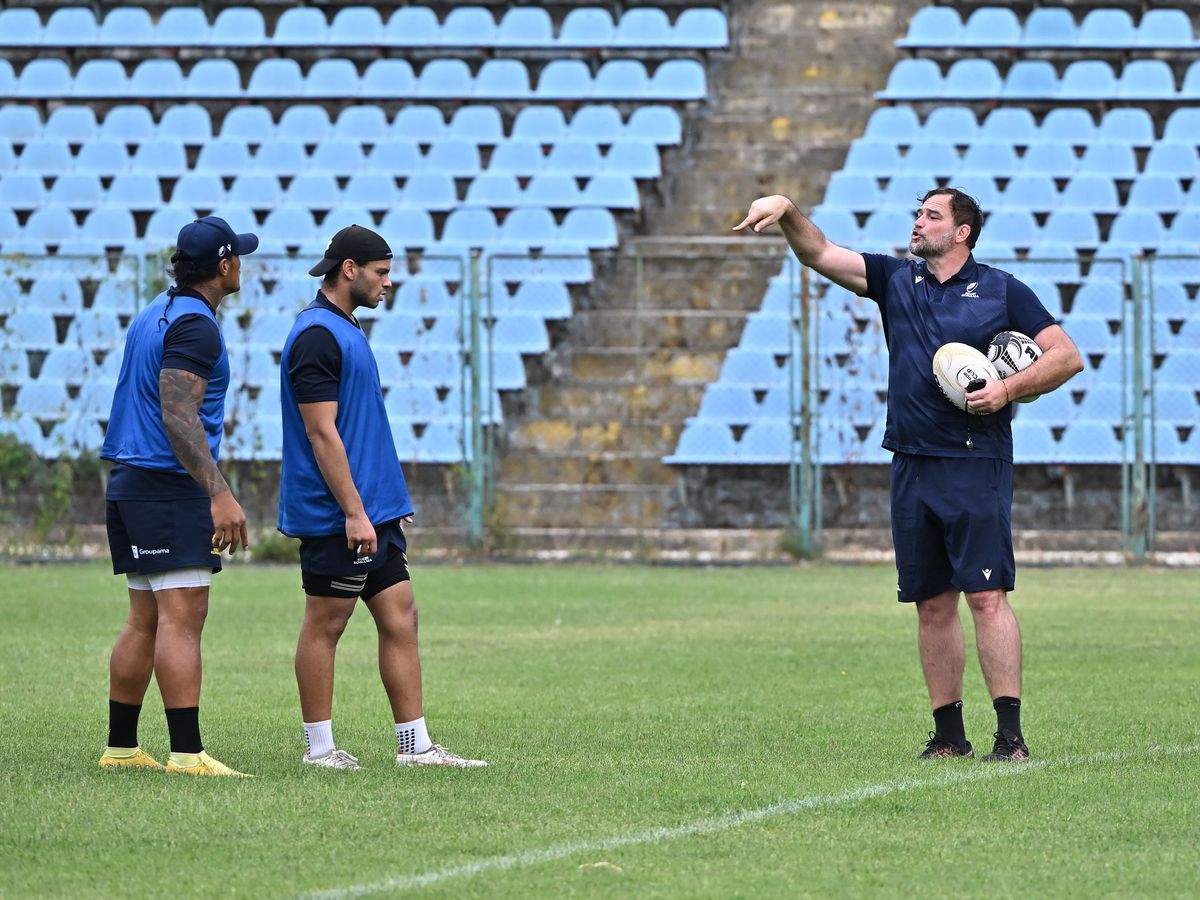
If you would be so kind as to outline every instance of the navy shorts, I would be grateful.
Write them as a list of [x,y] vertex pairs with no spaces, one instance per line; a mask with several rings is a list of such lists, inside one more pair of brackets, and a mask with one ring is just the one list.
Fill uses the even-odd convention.
[[951,589],[969,592],[1015,588],[1015,563],[1011,530],[1011,510],[1013,491],[1013,467],[1011,462],[988,458],[922,456],[894,453],[891,474],[891,519],[898,577],[898,600],[905,603],[925,600]]
[[376,532],[379,548],[373,556],[361,557],[347,547],[345,535],[301,539],[300,551],[303,588],[308,595],[348,599],[358,597],[368,600],[382,591],[400,582],[410,580],[406,551],[408,547],[402,527],[396,522],[376,527]]
[[165,500],[111,500],[106,502],[106,524],[114,574],[150,574],[187,568],[208,567],[215,573],[222,569],[221,554],[212,547],[214,529],[209,498],[192,498]]

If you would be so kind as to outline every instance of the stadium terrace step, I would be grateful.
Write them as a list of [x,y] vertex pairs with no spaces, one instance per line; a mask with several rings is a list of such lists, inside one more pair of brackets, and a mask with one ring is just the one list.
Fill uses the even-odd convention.
[[556,352],[573,378],[611,382],[619,381],[642,383],[658,381],[678,381],[690,384],[702,384],[715,380],[719,374],[724,353],[684,353],[668,350],[599,349],[573,350],[568,354]]
[[635,424],[623,421],[583,421],[564,419],[545,419],[537,421],[523,422],[508,430],[505,442],[508,452],[528,453],[547,452],[564,454],[570,452],[585,454],[609,451],[627,451],[637,448],[660,448],[665,456],[678,438],[679,425],[665,422],[660,424]]
[[507,455],[502,462],[498,476],[503,484],[520,485],[551,482],[574,485],[654,484],[665,485],[673,483],[678,474],[661,462],[662,454],[657,452],[605,451],[583,454],[571,453],[563,454],[541,451]]
[[510,528],[539,528],[560,527],[565,522],[581,523],[597,530],[655,525],[662,520],[663,496],[669,487],[656,487],[641,483],[596,485],[590,484],[576,485],[552,483],[530,483],[506,488],[497,495],[492,531],[501,533]]
[[615,383],[602,387],[594,381],[573,384],[557,382],[539,387],[528,388],[525,392],[526,410],[531,417],[535,415],[593,422],[610,413],[616,403],[623,409],[628,420],[679,421],[694,413],[703,396],[704,388],[698,384],[684,385],[677,383],[643,384]]
[[[568,334],[598,345],[613,348],[628,347],[635,348],[649,346],[703,351],[716,349],[722,351],[737,343],[746,316],[743,311],[718,309],[711,311],[681,310],[677,313],[652,312],[640,314],[635,310],[579,311],[563,324]],[[749,297],[750,291],[742,290],[743,294]]]

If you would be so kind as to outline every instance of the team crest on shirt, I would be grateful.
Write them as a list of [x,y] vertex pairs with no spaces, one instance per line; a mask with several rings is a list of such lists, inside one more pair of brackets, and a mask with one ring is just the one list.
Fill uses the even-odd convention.
[[966,291],[961,296],[965,298],[978,298],[979,296],[975,291],[978,285],[978,282],[972,282],[966,286]]

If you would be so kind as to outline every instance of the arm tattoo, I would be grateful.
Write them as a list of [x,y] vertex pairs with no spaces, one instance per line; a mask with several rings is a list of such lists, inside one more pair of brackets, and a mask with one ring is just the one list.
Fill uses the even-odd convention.
[[207,386],[207,380],[185,370],[169,368],[160,371],[159,387],[163,422],[171,446],[182,465],[205,490],[211,498],[230,489],[213,461],[207,435],[199,418],[199,411]]

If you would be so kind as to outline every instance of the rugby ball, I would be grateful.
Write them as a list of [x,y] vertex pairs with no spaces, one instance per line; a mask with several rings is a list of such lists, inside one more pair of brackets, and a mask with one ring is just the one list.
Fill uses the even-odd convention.
[[[1042,350],[1033,339],[1021,333],[1013,331],[1006,331],[998,334],[993,338],[989,346],[987,356],[995,367],[1001,379],[1005,379],[1025,369],[1041,356]],[[1032,402],[1038,395],[1020,398],[1018,402]]]
[[995,367],[984,354],[969,345],[952,341],[939,348],[933,358],[933,373],[939,387],[946,398],[957,408],[975,415],[983,414],[967,409],[966,396],[968,386],[974,381],[982,379],[998,380],[1000,376]]

